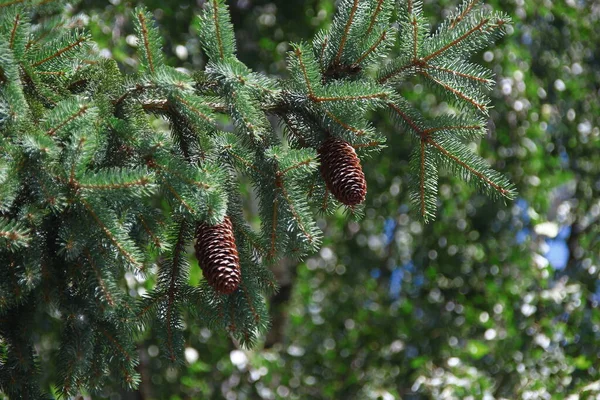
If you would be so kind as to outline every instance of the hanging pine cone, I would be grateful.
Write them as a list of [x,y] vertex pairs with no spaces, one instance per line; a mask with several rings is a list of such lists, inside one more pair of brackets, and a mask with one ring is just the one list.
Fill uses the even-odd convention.
[[205,277],[210,285],[218,292],[222,294],[231,294],[236,290],[241,280],[241,273],[238,253],[233,233],[233,229],[231,221],[229,217],[225,217],[224,221],[219,224],[211,226],[204,223],[198,224],[196,232],[195,253],[197,259]]
[[367,190],[366,181],[359,159],[353,147],[348,143],[343,140],[336,138],[328,138],[321,146],[318,150],[320,161],[320,171],[329,191],[333,194],[334,197],[347,206],[354,206],[362,203],[365,199]]

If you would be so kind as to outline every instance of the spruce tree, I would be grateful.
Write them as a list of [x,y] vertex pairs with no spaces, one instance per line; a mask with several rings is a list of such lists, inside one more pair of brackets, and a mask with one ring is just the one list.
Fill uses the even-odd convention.
[[[386,137],[368,120],[373,110],[386,109],[398,124],[397,134],[409,135],[415,146],[410,162],[413,179],[409,186],[414,209],[427,222],[435,217],[438,169],[447,169],[494,197],[512,198],[515,190],[508,181],[468,148],[468,144],[485,133],[489,101],[485,93],[493,83],[491,71],[469,61],[469,57],[503,35],[510,18],[478,4],[478,0],[466,0],[432,33],[419,0],[342,0],[330,27],[308,42],[296,43],[288,56],[288,77],[279,79],[254,72],[237,58],[233,27],[224,0],[209,0],[198,20],[198,33],[208,61],[204,70],[190,75],[165,64],[160,32],[147,9],[137,8],[133,14],[139,46],[139,70],[133,75],[123,74],[115,61],[101,57],[94,42],[76,18],[67,19],[62,13],[66,1],[0,0],[0,391],[12,398],[50,398],[46,387],[40,387],[39,375],[49,364],[56,368],[51,374],[58,392],[66,398],[83,390],[94,393],[115,379],[131,390],[138,385],[136,339],[148,328],[160,334],[163,354],[170,363],[183,364],[183,323],[201,323],[226,332],[245,346],[251,346],[269,324],[263,296],[277,289],[268,267],[283,257],[302,258],[318,249],[322,237],[314,216],[342,207],[359,216],[367,187],[359,160],[383,147]],[[418,110],[403,96],[404,81],[419,80],[449,104],[447,113],[430,116]],[[250,181],[259,202],[260,228],[249,226],[240,181]],[[126,273],[156,281],[154,289],[140,298],[129,293],[123,279]],[[193,244],[206,279],[198,286],[188,284],[189,250]],[[60,346],[41,358],[40,343],[45,337],[58,342]],[[156,119],[168,120],[168,129],[157,128]],[[183,321],[184,309],[193,315],[195,321]]]

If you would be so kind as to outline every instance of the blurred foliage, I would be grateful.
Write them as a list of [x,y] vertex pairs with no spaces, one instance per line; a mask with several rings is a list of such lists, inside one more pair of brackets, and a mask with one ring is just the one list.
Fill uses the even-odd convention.
[[[478,57],[497,74],[488,135],[479,152],[517,185],[521,197],[512,204],[494,203],[457,180],[442,178],[437,221],[426,226],[408,212],[407,184],[409,145],[405,132],[393,131],[387,117],[375,115],[380,130],[388,134],[389,148],[364,163],[369,185],[365,219],[352,223],[341,213],[320,222],[326,233],[321,253],[301,264],[280,266],[291,279],[283,288],[291,289],[291,298],[274,310],[274,322],[284,334],[269,339],[268,348],[243,351],[227,337],[217,337],[205,327],[192,325],[186,328],[187,368],[173,369],[159,356],[158,345],[150,332],[140,348],[143,381],[138,394],[124,394],[116,388],[106,388],[108,398],[181,399],[317,399],[321,398],[358,399],[583,399],[600,397],[599,349],[600,323],[598,274],[600,269],[600,51],[600,3],[587,0],[550,1],[487,1],[490,6],[508,13],[515,21],[507,38]],[[239,0],[230,3],[242,60],[256,70],[282,74],[288,42],[307,39],[330,21],[335,6],[332,0],[274,2]],[[169,63],[193,71],[204,64],[191,20],[203,2],[144,1],[154,13],[165,35]],[[104,51],[117,59],[125,69],[134,63],[131,21],[126,18],[135,3],[85,0],[78,11],[89,15],[88,26]],[[448,107],[417,84],[408,87],[424,109],[435,115]],[[441,17],[456,5],[455,1],[426,1],[427,15]],[[141,293],[152,284],[128,281],[133,294]],[[193,268],[192,280],[199,280],[200,268]]]

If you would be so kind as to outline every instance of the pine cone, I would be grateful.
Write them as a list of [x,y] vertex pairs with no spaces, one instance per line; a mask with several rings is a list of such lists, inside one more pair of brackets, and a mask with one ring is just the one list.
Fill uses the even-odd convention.
[[347,206],[352,206],[360,204],[365,200],[367,189],[366,180],[358,157],[353,147],[348,143],[343,140],[336,138],[328,138],[321,146],[318,150],[320,161],[320,171],[329,191],[333,194],[334,197]]
[[231,294],[236,290],[241,280],[241,273],[238,253],[233,232],[233,228],[230,218],[226,216],[223,222],[220,224],[212,226],[204,223],[198,224],[196,232],[195,253],[197,259],[205,277],[210,285],[218,292],[222,294]]

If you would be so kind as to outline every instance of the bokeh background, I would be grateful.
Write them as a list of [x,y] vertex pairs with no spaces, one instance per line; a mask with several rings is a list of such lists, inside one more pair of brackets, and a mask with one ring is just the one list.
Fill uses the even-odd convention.
[[[389,147],[363,162],[369,185],[365,219],[351,222],[342,212],[318,221],[325,233],[322,251],[301,263],[285,260],[274,268],[282,289],[269,302],[274,326],[253,350],[240,349],[224,332],[214,332],[188,318],[186,329],[186,366],[173,369],[161,356],[155,339],[149,331],[139,346],[143,384],[135,394],[108,387],[105,394],[108,399],[495,399],[583,399],[600,397],[600,222],[600,2],[587,0],[487,0],[488,5],[508,13],[514,20],[505,38],[473,59],[495,71],[497,81],[489,124],[489,135],[473,147],[516,184],[520,196],[512,203],[493,202],[453,176],[441,176],[437,220],[425,226],[408,208],[407,188],[410,145],[407,133],[395,129],[384,113],[372,115],[379,129],[387,134]],[[336,4],[331,0],[295,0],[275,1],[231,0],[230,4],[239,50],[239,58],[255,70],[285,77],[285,58],[291,41],[307,40],[330,23]],[[116,58],[124,70],[134,70],[136,45],[130,15],[136,2],[85,0],[71,11],[80,15],[105,55]],[[195,31],[194,18],[204,2],[146,0],[162,31],[170,64],[192,72],[201,69],[205,63]],[[406,82],[404,94],[426,113],[442,112],[446,106],[416,82]],[[458,2],[427,0],[424,6],[433,28]],[[131,276],[127,281],[133,295],[141,295],[153,282],[140,282]],[[192,268],[192,281],[201,280],[200,268]]]

